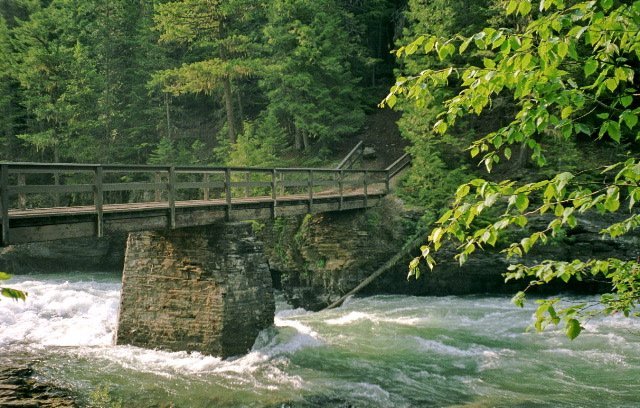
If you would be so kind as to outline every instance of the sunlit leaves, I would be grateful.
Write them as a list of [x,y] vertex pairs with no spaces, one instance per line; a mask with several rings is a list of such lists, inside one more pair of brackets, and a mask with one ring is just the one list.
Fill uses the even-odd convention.
[[[6,297],[15,300],[20,300],[25,301],[27,296],[27,292],[6,287],[0,287],[0,296]],[[4,272],[0,272],[0,280],[7,280],[12,276]]]
[[[510,124],[474,140],[468,148],[469,155],[490,171],[501,158],[511,159],[513,146],[526,147],[535,163],[545,165],[544,147],[546,138],[554,137],[571,138],[580,135],[618,144],[635,142],[639,139],[635,78],[640,59],[640,2],[615,2],[611,0],[582,1],[565,4],[565,0],[508,0],[505,4],[506,15],[526,16],[522,30],[487,28],[467,37],[443,38],[432,36],[418,40],[420,44],[399,50],[398,56],[407,57],[416,52],[436,53],[439,60],[445,60],[454,54],[456,47],[461,55],[474,47],[482,55],[475,65],[424,70],[393,88],[393,94],[420,102],[436,88],[448,86],[451,74],[457,75],[461,90],[444,104],[444,110],[434,125],[434,134],[445,134],[465,115],[479,115],[492,106],[493,99],[506,93],[513,96],[517,109]],[[532,183],[500,182],[477,179],[457,187],[451,208],[443,214],[432,231],[422,252],[429,255],[428,267],[433,268],[433,251],[440,249],[447,240],[456,244],[458,260],[462,265],[476,250],[498,245],[506,256],[516,261],[538,246],[546,243],[577,227],[583,214],[588,212],[607,213],[631,212],[602,230],[601,235],[613,239],[640,227],[636,204],[640,199],[640,164],[636,158],[599,169],[587,162],[579,172],[562,172],[553,177]],[[637,261],[597,260],[564,262],[550,260],[529,266],[513,265],[505,275],[506,279],[530,279],[530,287],[558,280],[565,282],[598,275],[613,282],[612,293],[600,300],[604,307],[599,313],[622,313],[629,316],[640,295],[640,281]],[[583,306],[561,307],[557,300],[540,301],[536,316],[536,330],[564,322],[566,335],[572,340],[583,330],[579,320],[586,312]],[[523,291],[513,299],[519,307],[523,304],[525,296]],[[517,230],[517,235],[504,234],[508,230]],[[413,270],[420,264],[414,260]]]

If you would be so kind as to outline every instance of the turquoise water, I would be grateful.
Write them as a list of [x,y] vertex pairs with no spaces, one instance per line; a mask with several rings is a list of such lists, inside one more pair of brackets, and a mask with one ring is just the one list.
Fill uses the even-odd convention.
[[112,401],[121,401],[124,407],[166,406],[185,407],[636,407],[640,406],[640,319],[615,318],[588,321],[584,333],[572,343],[558,330],[540,334],[524,332],[531,320],[532,308],[516,309],[506,297],[433,297],[377,296],[352,300],[340,309],[316,313],[291,308],[279,300],[275,326],[262,332],[249,355],[226,360],[198,354],[176,353],[113,345],[118,309],[120,284],[117,276],[101,274],[75,274],[73,280],[62,276],[29,276],[12,281],[10,285],[30,291],[27,303],[0,301],[0,354],[34,357],[37,377],[72,390],[87,405],[97,389],[106,389]]

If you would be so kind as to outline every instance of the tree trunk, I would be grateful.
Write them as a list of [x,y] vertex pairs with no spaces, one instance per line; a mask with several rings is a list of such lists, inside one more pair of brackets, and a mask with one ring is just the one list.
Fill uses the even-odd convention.
[[170,141],[171,139],[171,129],[170,112],[169,101],[169,97],[167,93],[164,94],[165,103],[166,119],[167,133],[167,137]]
[[243,124],[244,118],[244,114],[242,100],[241,95],[239,89],[238,89],[236,93],[237,104],[238,108],[238,131],[241,135],[244,131],[244,127],[243,129],[244,123]]
[[233,105],[233,98],[230,79],[228,77],[223,80],[224,94],[225,105],[226,111],[228,131],[229,140],[231,143],[235,143],[237,134],[235,126],[234,110]]
[[303,146],[305,151],[309,149],[309,141],[308,132],[304,131],[302,133],[303,142]]
[[294,143],[295,149],[299,151],[302,150],[303,146],[302,141],[302,137],[298,128],[295,128],[294,134],[295,140],[294,138]]

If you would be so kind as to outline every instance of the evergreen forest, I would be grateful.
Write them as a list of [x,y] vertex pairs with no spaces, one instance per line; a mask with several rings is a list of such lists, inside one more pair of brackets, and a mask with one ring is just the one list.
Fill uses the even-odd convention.
[[217,1],[187,0],[183,1],[3,0],[0,4],[0,112],[0,153],[3,160],[49,162],[91,162],[140,164],[149,163],[258,165],[302,152],[307,158],[316,155],[327,158],[336,142],[357,133],[393,83],[394,58],[390,53],[401,31],[406,5],[397,0],[351,1],[335,0]]

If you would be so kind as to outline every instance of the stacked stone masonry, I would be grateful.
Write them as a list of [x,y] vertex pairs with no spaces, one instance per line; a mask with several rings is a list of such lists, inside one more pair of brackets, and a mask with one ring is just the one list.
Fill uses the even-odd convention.
[[250,223],[227,223],[204,227],[188,228],[169,231],[141,232],[129,234],[123,274],[123,281],[117,343],[178,351],[196,351],[224,357],[246,353],[251,347],[260,331],[273,324],[275,306],[271,277],[261,242],[254,237]]

